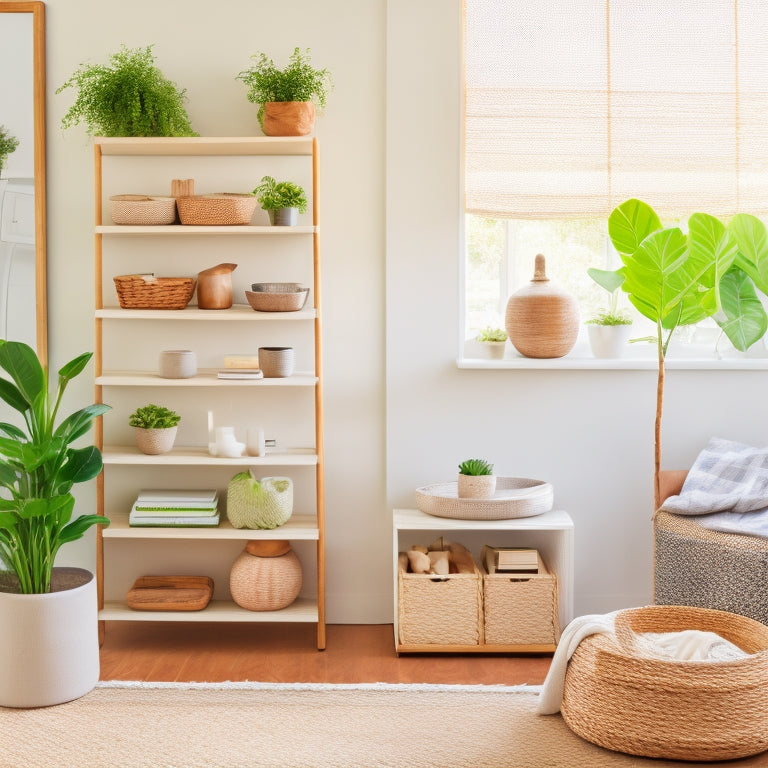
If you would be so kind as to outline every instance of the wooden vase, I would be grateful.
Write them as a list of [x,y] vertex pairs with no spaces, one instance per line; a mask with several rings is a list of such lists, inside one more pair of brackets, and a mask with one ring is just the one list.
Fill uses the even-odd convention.
[[197,298],[199,308],[217,310],[230,308],[233,303],[233,294],[231,274],[238,265],[231,263],[223,263],[198,273]]
[[567,355],[575,344],[579,329],[579,314],[577,301],[574,297],[550,281],[546,274],[545,256],[538,254],[535,260],[535,269],[533,279],[528,285],[510,296],[506,308],[505,325],[510,342],[521,355],[532,358],[558,358]]

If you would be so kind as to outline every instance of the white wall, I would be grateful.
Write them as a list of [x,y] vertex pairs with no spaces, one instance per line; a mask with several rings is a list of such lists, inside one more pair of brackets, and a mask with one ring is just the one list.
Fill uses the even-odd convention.
[[[246,135],[254,131],[255,115],[234,75],[248,64],[248,55],[262,49],[278,59],[297,46],[312,48],[313,61],[334,71],[336,88],[316,129],[321,143],[327,493],[328,619],[332,622],[387,622],[391,620],[391,507],[413,505],[414,487],[452,478],[458,461],[475,452],[493,459],[500,474],[540,477],[554,483],[557,506],[568,510],[576,522],[576,612],[585,613],[645,602],[650,598],[651,568],[652,447],[655,376],[651,371],[468,371],[456,369],[458,313],[460,98],[459,88],[460,0],[296,0],[290,3],[243,0],[174,3],[103,0],[51,0],[47,1],[50,349],[54,367],[92,346],[92,150],[84,131],[58,128],[72,95],[52,93],[82,61],[102,62],[123,43],[131,47],[154,43],[159,66],[189,93],[188,109],[196,129],[204,135]],[[667,467],[687,466],[711,434],[765,444],[768,405],[763,394],[765,372],[672,372],[668,376],[664,441]],[[92,540],[68,548],[65,559],[92,565]],[[85,379],[72,392],[79,404],[93,395]],[[94,503],[91,490],[81,494],[82,509]]]

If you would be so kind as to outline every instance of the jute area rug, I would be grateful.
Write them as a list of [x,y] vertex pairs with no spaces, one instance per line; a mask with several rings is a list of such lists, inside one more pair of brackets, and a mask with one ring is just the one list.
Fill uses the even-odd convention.
[[[100,683],[94,691],[74,702],[47,708],[20,710],[0,708],[0,767],[5,768],[479,768],[602,768],[716,765],[711,763],[685,763],[630,757],[599,748],[572,734],[559,715],[541,717],[534,712],[540,687],[466,686],[255,684]],[[768,755],[724,764],[737,768],[768,765]]]

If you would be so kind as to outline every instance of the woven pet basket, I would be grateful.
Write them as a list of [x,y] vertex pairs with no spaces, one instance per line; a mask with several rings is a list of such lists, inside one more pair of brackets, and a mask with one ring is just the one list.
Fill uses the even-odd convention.
[[126,194],[109,197],[111,220],[118,225],[166,225],[174,223],[176,216],[176,200],[172,197],[162,197]]
[[477,645],[483,641],[482,584],[479,571],[475,568],[475,573],[459,573],[442,576],[408,572],[408,559],[406,553],[400,553],[398,560],[398,634],[400,644]]
[[558,599],[556,575],[549,572],[539,557],[539,574],[488,573],[482,570],[485,640],[485,644],[555,645],[559,638]]
[[120,306],[129,309],[184,309],[193,296],[196,280],[190,277],[168,277],[158,278],[151,275],[123,275],[113,277]]
[[[618,612],[615,635],[594,634],[582,641],[568,663],[561,713],[568,726],[586,740],[615,751],[647,757],[694,761],[720,761],[755,755],[768,749],[768,627],[751,619],[722,611],[684,606],[651,606]],[[675,661],[649,657],[637,642],[636,633],[681,631],[689,629],[713,632],[741,648],[748,656],[728,661]]]
[[257,198],[249,194],[227,193],[219,193],[207,195],[196,195],[177,198],[176,202],[180,220],[182,225],[248,225],[258,204]]

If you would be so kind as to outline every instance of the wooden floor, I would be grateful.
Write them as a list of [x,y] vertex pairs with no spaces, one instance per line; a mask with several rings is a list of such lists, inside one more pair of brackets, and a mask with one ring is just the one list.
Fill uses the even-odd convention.
[[327,649],[319,652],[316,647],[316,626],[307,624],[217,624],[142,622],[108,622],[101,652],[101,680],[118,680],[200,682],[245,681],[272,682],[486,684],[542,684],[550,664],[552,655],[519,656],[490,654],[395,654],[392,625],[327,625]]

